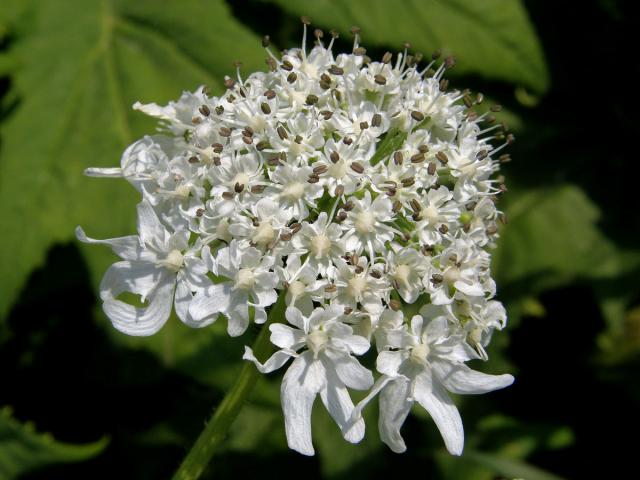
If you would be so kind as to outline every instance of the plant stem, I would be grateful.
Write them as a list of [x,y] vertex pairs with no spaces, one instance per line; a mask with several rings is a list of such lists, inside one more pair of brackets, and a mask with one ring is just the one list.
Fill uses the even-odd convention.
[[[200,434],[195,443],[174,475],[172,480],[195,480],[199,478],[209,463],[218,446],[222,443],[229,429],[241,410],[247,398],[255,386],[258,376],[258,371],[252,363],[246,361],[235,383],[214,412],[210,420]],[[274,349],[269,340],[269,324],[283,321],[286,303],[284,298],[286,293],[283,291],[272,308],[267,321],[262,327],[252,347],[257,358],[264,358]]]

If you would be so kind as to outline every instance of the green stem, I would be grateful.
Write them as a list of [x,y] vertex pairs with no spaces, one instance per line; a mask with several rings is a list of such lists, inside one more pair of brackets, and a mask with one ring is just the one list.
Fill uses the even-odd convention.
[[[247,398],[255,386],[259,374],[255,366],[251,362],[246,362],[242,369],[236,382],[217,408],[202,432],[174,475],[172,480],[195,480],[199,478],[209,463],[217,448],[225,438],[229,429],[241,410]],[[252,347],[254,353],[257,358],[265,358],[274,350],[269,340],[269,324],[283,321],[286,304],[284,297],[287,292],[283,291],[272,308],[267,321],[263,326]]]

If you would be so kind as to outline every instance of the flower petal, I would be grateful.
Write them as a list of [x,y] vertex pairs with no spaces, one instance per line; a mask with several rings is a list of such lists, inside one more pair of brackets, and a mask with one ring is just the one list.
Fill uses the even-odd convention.
[[454,455],[461,455],[463,449],[464,437],[462,422],[459,412],[444,388],[439,381],[433,378],[430,370],[424,369],[421,373],[414,378],[414,397],[420,404],[431,416],[439,430],[443,438],[446,447],[449,452]]
[[88,237],[82,228],[78,226],[75,231],[76,238],[83,243],[94,244],[101,244],[110,246],[114,252],[124,260],[134,261],[140,260],[144,251],[141,246],[139,237],[135,235],[114,238],[101,240],[95,239]]
[[380,393],[379,398],[379,407],[380,411],[379,415],[378,426],[381,440],[395,453],[403,453],[406,449],[406,445],[400,433],[400,430],[410,411],[414,401],[409,400],[410,392],[410,382],[403,378],[398,378],[387,383]]
[[325,373],[319,361],[314,361],[309,352],[305,352],[294,361],[285,374],[281,386],[281,401],[285,419],[285,429],[289,447],[305,455],[314,455],[314,450],[311,438],[311,417],[312,407],[316,396],[323,387]]
[[200,322],[211,317],[217,317],[217,314],[228,310],[231,298],[231,287],[230,283],[226,282],[225,283],[215,284],[202,291],[197,293],[193,299],[189,307],[189,312],[195,322]]
[[327,385],[320,393],[322,401],[329,413],[341,430],[345,439],[351,443],[358,443],[364,437],[365,431],[365,424],[362,417],[354,422],[350,422],[354,406],[347,389],[337,376],[330,365],[325,364],[327,375]]
[[508,374],[496,375],[485,374],[474,370],[463,364],[457,364],[439,361],[433,361],[432,367],[435,374],[442,383],[446,389],[453,393],[460,394],[480,394],[504,388],[512,384],[514,380],[513,376]]
[[190,314],[189,307],[193,300],[194,296],[188,284],[183,281],[177,281],[174,304],[176,313],[182,322],[193,328],[201,328],[214,323],[218,316],[217,314],[211,315],[197,320]]
[[323,352],[325,357],[332,363],[338,378],[348,387],[359,390],[364,390],[369,388],[374,382],[372,373],[358,362],[358,360],[343,352],[339,352],[328,348]]
[[296,353],[292,351],[282,350],[277,351],[263,363],[260,363],[254,355],[252,349],[245,345],[245,351],[242,358],[253,362],[261,373],[269,373],[281,367],[292,357],[297,357]]
[[[170,315],[173,302],[175,283],[175,276],[171,275],[168,271],[143,262],[118,262],[107,270],[101,284],[101,296],[103,300],[103,310],[112,322],[115,328],[128,335],[145,336],[154,334],[165,324]],[[126,291],[146,296],[149,305],[143,308],[137,307],[116,299],[118,295]]]
[[305,335],[301,330],[292,328],[286,325],[277,323],[270,325],[269,329],[271,333],[270,340],[272,343],[280,348],[291,348],[298,344],[303,343]]

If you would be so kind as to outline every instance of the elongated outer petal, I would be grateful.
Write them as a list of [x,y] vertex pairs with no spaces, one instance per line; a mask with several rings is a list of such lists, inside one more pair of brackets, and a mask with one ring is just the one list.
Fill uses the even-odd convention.
[[379,395],[379,404],[380,410],[378,422],[378,426],[381,440],[395,453],[403,453],[406,449],[406,445],[400,433],[400,430],[410,411],[414,401],[409,399],[410,393],[410,381],[403,377],[399,377],[388,382],[381,391]]
[[320,355],[331,361],[336,374],[340,381],[350,388],[361,390],[365,390],[372,386],[374,381],[371,371],[361,365],[357,359],[343,352],[335,351],[332,349],[327,349]]
[[[164,325],[169,317],[172,308],[175,285],[175,276],[165,269],[156,267],[145,262],[129,262],[123,261],[112,265],[105,274],[100,287],[104,312],[112,322],[115,328],[128,335],[145,336],[154,334]],[[148,306],[143,308],[136,307],[115,298],[125,291],[147,296]]]
[[95,177],[118,178],[120,178],[124,175],[121,168],[98,168],[92,167],[94,168],[88,168],[83,171],[86,176]]
[[217,319],[218,315],[216,314],[207,316],[197,320],[189,313],[189,307],[194,297],[188,284],[184,281],[177,281],[174,304],[176,313],[182,322],[191,327],[196,328],[201,328],[210,325]]
[[354,406],[347,389],[332,368],[331,362],[326,359],[323,362],[325,367],[327,376],[327,383],[324,389],[320,393],[322,401],[329,413],[341,430],[344,439],[352,443],[358,443],[364,437],[365,431],[365,424],[362,417],[354,422],[350,422]]
[[139,237],[134,235],[101,240],[95,239],[88,237],[82,228],[78,226],[75,231],[76,238],[83,243],[94,244],[102,244],[111,247],[114,252],[115,253],[124,260],[135,261],[140,260],[143,250],[141,247]]
[[439,430],[443,438],[446,447],[449,452],[454,455],[461,455],[463,449],[464,439],[464,435],[462,421],[457,408],[453,403],[447,392],[437,379],[434,379],[429,369],[425,369],[414,378],[414,397],[420,404],[431,416]]
[[215,284],[202,291],[197,293],[189,305],[189,313],[195,322],[202,322],[211,317],[217,317],[217,313],[224,312],[229,308],[231,297],[231,284],[227,282],[225,283]]
[[246,345],[243,357],[244,360],[248,360],[253,362],[261,373],[269,373],[282,367],[291,357],[295,357],[297,356],[296,352],[288,350],[279,350],[277,351],[263,363],[260,363],[254,355],[252,349]]
[[463,364],[457,364],[439,361],[433,361],[432,366],[434,373],[447,390],[453,393],[460,394],[480,394],[504,388],[512,384],[514,380],[513,376],[508,374],[496,375],[485,374],[474,370]]
[[305,455],[314,455],[315,451],[312,444],[311,431],[311,417],[312,407],[316,396],[325,386],[326,373],[320,361],[314,361],[312,353],[307,351],[294,360],[284,376],[281,386],[281,401],[285,419],[285,429],[289,447]]

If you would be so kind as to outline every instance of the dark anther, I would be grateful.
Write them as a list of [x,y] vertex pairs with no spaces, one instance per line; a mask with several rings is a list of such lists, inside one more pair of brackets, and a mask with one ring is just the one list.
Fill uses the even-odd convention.
[[394,162],[397,165],[402,165],[403,161],[403,156],[402,152],[398,151],[396,151],[393,156]]
[[293,83],[297,80],[297,74],[294,72],[292,72],[288,74],[287,79],[288,83],[292,84]]
[[446,164],[448,163],[448,159],[447,155],[443,152],[441,151],[436,154],[436,158],[441,162],[444,164]]
[[386,77],[380,74],[376,74],[374,77],[374,80],[376,84],[381,85],[385,85],[387,82]]
[[234,191],[237,193],[241,193],[244,189],[244,185],[237,182],[236,182],[234,186]]
[[412,111],[411,114],[411,116],[414,120],[419,121],[425,120],[424,119],[424,114],[418,111]]
[[313,105],[317,103],[319,99],[318,98],[316,95],[311,94],[307,96],[306,100],[306,104],[309,105]]
[[352,170],[356,172],[357,173],[361,174],[364,172],[364,168],[360,163],[356,162],[352,162],[350,166]]
[[202,105],[201,107],[200,105],[199,111],[203,116],[208,117],[210,114],[211,113],[209,107],[206,105]]
[[381,125],[382,119],[381,115],[378,113],[377,113],[372,116],[372,118],[371,123],[372,127],[378,127]]
[[330,155],[329,157],[330,159],[333,163],[337,163],[339,161],[340,157],[337,151],[333,151]]
[[383,55],[382,59],[382,63],[386,64],[390,63],[393,57],[392,53],[391,52],[387,52]]

